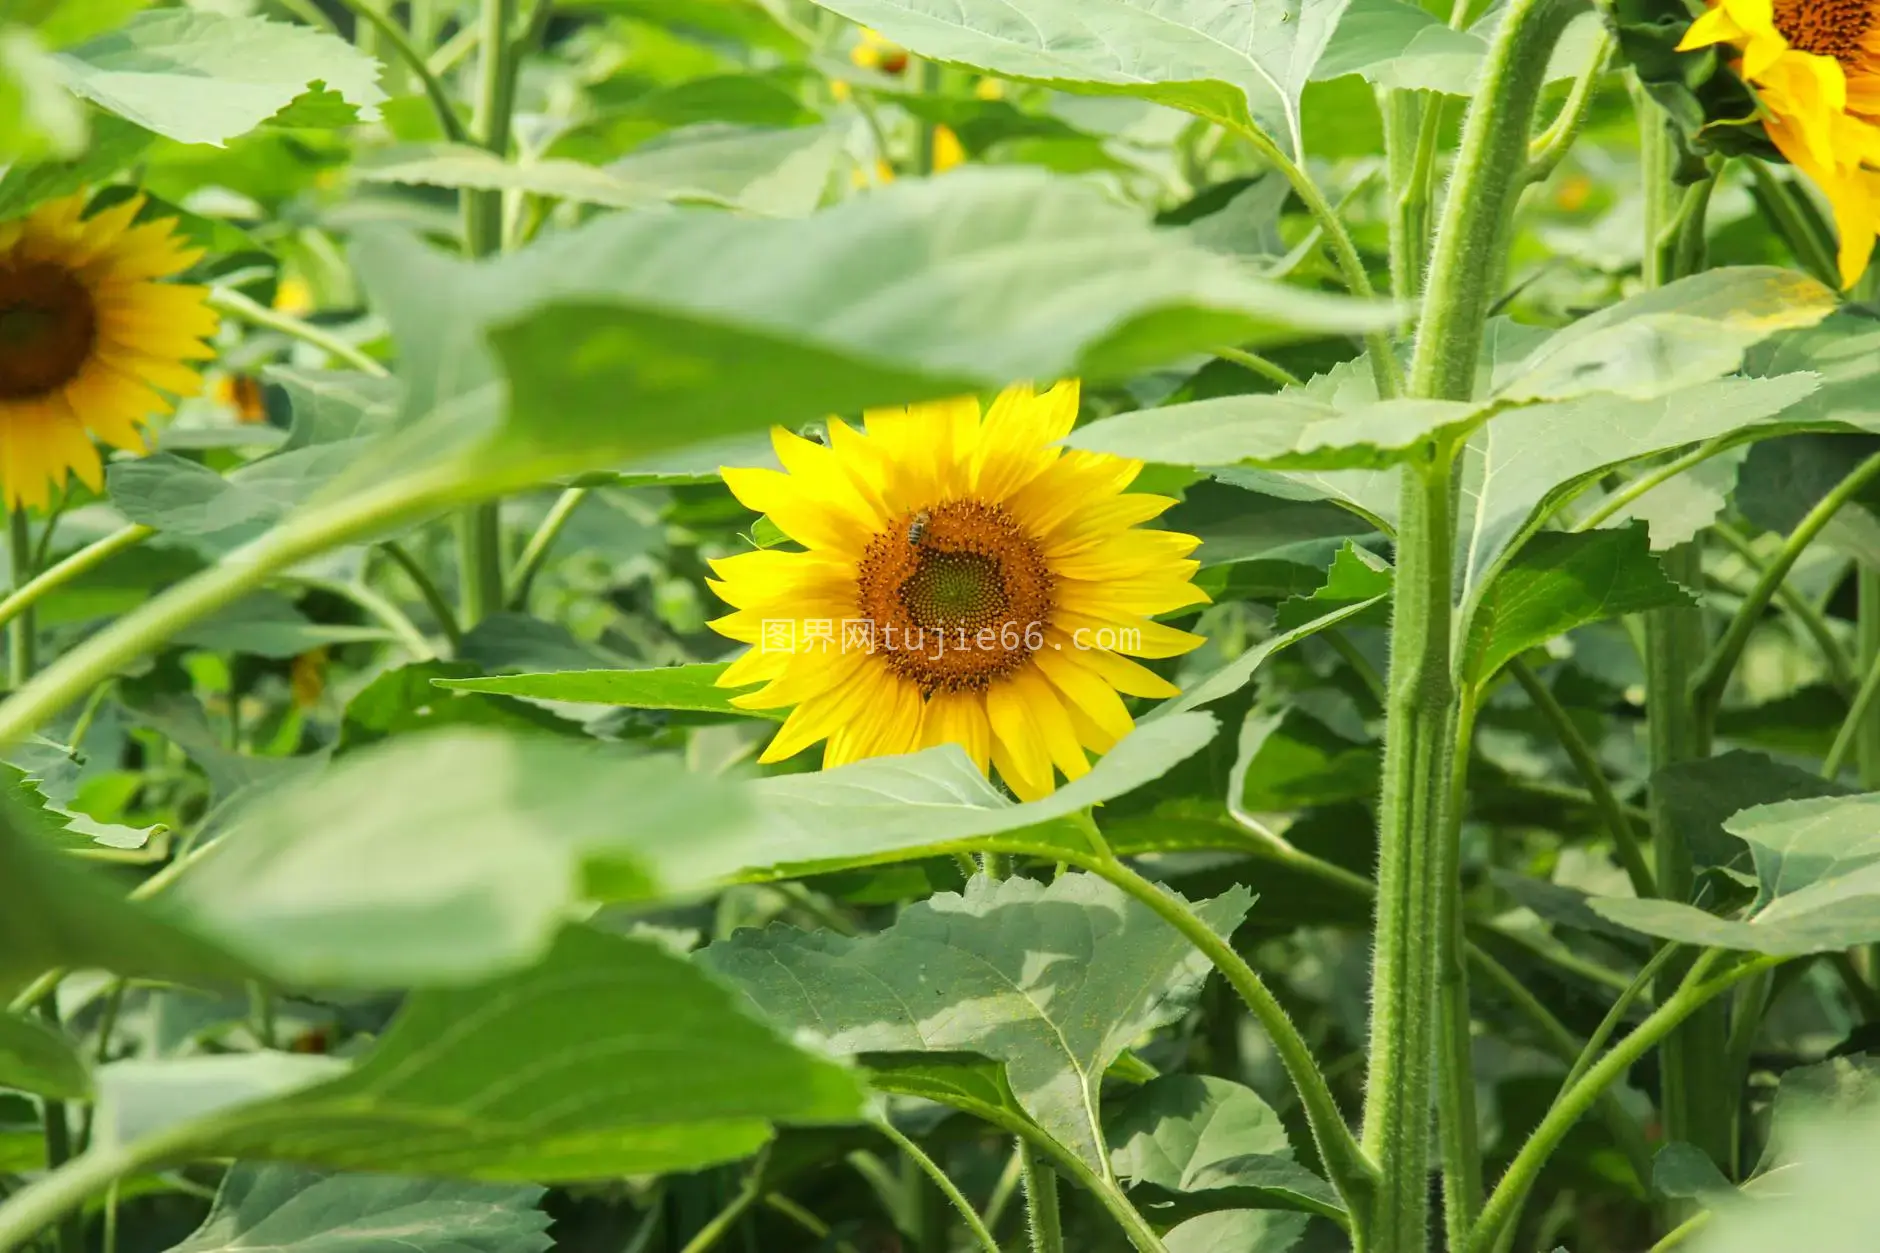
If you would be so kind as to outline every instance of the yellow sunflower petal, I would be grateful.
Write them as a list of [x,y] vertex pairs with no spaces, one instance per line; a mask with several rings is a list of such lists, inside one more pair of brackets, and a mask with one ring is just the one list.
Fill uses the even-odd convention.
[[991,756],[1005,782],[1021,800],[1034,800],[1050,794],[1056,788],[1050,753],[1043,742],[1042,734],[1029,715],[1028,705],[1014,685],[1002,682],[986,690],[986,707],[992,735]]
[[831,734],[825,747],[824,766],[830,768],[866,758],[907,753],[918,747],[922,718],[922,698],[917,687],[879,667],[888,677],[877,681],[874,698],[858,717],[846,723]]
[[1117,654],[1100,650],[1088,650],[1079,657],[1082,664],[1092,669],[1120,693],[1154,699],[1164,699],[1179,695],[1180,689],[1141,665]]
[[725,468],[721,470],[722,477],[734,495],[744,506],[769,517],[787,536],[808,547],[825,549],[851,556],[859,555],[868,533],[841,512],[828,506],[788,475],[767,469]]
[[1053,764],[1071,781],[1089,772],[1089,762],[1072,723],[1057,692],[1037,667],[1032,665],[1014,672],[1005,686],[1022,702],[1028,719]]
[[1065,637],[1052,640],[1034,656],[1038,668],[1074,709],[1082,711],[1094,726],[1100,729],[1107,742],[1089,745],[1101,753],[1133,729],[1133,719],[1112,685],[1095,669],[1084,665],[1081,659],[1086,650],[1076,649]]
[[988,771],[991,743],[991,733],[983,695],[972,691],[944,691],[936,693],[927,700],[921,732],[921,747],[933,747],[949,743],[959,745],[983,775]]

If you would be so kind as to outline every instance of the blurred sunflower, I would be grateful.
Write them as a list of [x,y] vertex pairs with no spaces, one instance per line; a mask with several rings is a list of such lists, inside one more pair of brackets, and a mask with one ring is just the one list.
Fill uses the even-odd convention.
[[1724,43],[1740,51],[1739,73],[1754,86],[1763,108],[1765,131],[1783,155],[1820,187],[1833,208],[1840,236],[1838,264],[1844,285],[1851,286],[1867,268],[1880,227],[1880,0],[1712,0],[1712,7],[1692,24],[1677,48],[1685,51]]
[[1005,390],[984,415],[972,397],[866,414],[863,432],[832,419],[826,445],[777,429],[772,438],[785,471],[725,468],[722,475],[735,496],[803,546],[803,551],[759,550],[715,561],[713,588],[736,612],[711,623],[720,633],[755,646],[720,676],[721,687],[766,686],[732,699],[741,708],[793,709],[760,760],[777,762],[825,739],[824,767],[946,743],[958,743],[983,773],[992,765],[1019,798],[1036,799],[1089,770],[1088,752],[1105,753],[1134,725],[1119,693],[1148,697],[1176,695],[1175,687],[1127,657],[1166,658],[1197,648],[1202,638],[1152,621],[1150,617],[1208,601],[1192,583],[1196,537],[1137,527],[1176,503],[1169,497],[1127,492],[1142,463],[1055,446],[1073,428],[1079,387],[1067,381],[1040,395],[1022,384]]
[[207,289],[157,282],[186,268],[202,254],[174,233],[172,219],[132,225],[144,201],[136,195],[88,218],[81,217],[86,200],[82,193],[42,205],[24,218],[0,223],[0,490],[8,507],[48,505],[51,487],[62,486],[69,471],[94,490],[102,490],[102,463],[92,435],[117,448],[143,449],[141,422],[172,407],[155,389],[178,395],[193,394],[202,383],[189,361],[213,355],[204,341],[216,331],[217,316],[207,305]]

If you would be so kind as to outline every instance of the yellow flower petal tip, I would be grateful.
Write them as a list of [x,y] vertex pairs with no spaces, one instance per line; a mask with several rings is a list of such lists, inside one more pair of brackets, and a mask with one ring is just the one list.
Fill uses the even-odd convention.
[[825,766],[952,743],[1026,800],[1047,794],[1115,744],[1134,725],[1122,695],[1167,696],[1176,689],[1129,657],[1170,657],[1202,641],[1151,620],[1156,615],[1208,599],[1190,581],[1196,563],[1177,559],[1199,541],[1144,526],[1167,502],[1127,492],[1140,464],[1059,446],[1076,414],[1075,383],[1038,392],[1027,384],[1007,388],[985,412],[971,397],[868,413],[862,433],[832,419],[828,444],[783,439],[787,473],[729,469],[725,478],[746,505],[763,510],[802,550],[771,549],[714,563],[718,595],[739,610],[711,625],[754,646],[727,674],[766,683],[734,703],[791,710],[761,761],[781,760],[823,741]]
[[131,225],[143,199],[138,196],[85,218],[83,193],[40,205],[24,218],[0,224],[0,493],[8,507],[45,507],[70,474],[89,485],[101,484],[102,462],[93,437],[119,448],[143,450],[142,423],[171,407],[160,392],[188,395],[201,387],[201,374],[187,363],[213,355],[206,342],[218,327],[204,288],[159,282],[187,268],[199,253],[176,236],[171,220]]
[[1783,156],[1819,187],[1832,207],[1840,239],[1838,266],[1843,287],[1852,287],[1869,265],[1880,228],[1880,83],[1880,0],[1712,0],[1710,8],[1691,25],[1678,46],[1681,51],[1723,43],[1738,51],[1737,71],[1753,84],[1766,113],[1765,130]]

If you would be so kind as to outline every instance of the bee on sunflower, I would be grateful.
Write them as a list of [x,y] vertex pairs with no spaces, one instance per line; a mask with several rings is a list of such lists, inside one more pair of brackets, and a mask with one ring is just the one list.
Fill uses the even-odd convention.
[[778,762],[824,740],[824,767],[950,743],[959,744],[984,774],[992,767],[1020,799],[1037,799],[1089,771],[1089,753],[1105,753],[1134,726],[1120,694],[1167,698],[1178,690],[1132,658],[1164,658],[1188,652],[1204,640],[1152,619],[1209,600],[1193,583],[1195,536],[1140,527],[1177,502],[1170,497],[1127,491],[1142,463],[1059,446],[1078,413],[1078,384],[1064,381],[1040,395],[1026,385],[1007,388],[984,413],[973,397],[867,413],[862,431],[832,419],[825,444],[776,429],[772,439],[785,470],[725,468],[723,478],[741,503],[768,516],[801,550],[764,549],[713,561],[713,590],[735,610],[710,625],[751,647],[717,681],[724,687],[765,686],[732,699],[746,709],[792,709],[760,760]]
[[102,461],[93,436],[118,449],[143,450],[142,423],[173,406],[160,392],[182,397],[199,391],[203,379],[191,362],[210,357],[217,320],[203,287],[163,283],[203,255],[176,233],[173,219],[134,224],[145,198],[135,195],[86,218],[86,196],[78,194],[40,205],[26,216],[0,223],[0,491],[8,508],[45,507],[70,472],[95,491],[103,488]]
[[1760,102],[1765,132],[1782,155],[1816,184],[1832,206],[1840,237],[1838,263],[1844,286],[1851,286],[1867,268],[1880,230],[1880,0],[1711,0],[1711,8],[1691,25],[1677,46],[1680,52],[1722,45],[1738,52],[1737,73],[1753,87]]

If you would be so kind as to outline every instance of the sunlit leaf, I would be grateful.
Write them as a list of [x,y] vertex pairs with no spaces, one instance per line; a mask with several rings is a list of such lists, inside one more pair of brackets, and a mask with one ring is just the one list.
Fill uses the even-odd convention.
[[699,664],[631,670],[588,670],[467,678],[439,678],[435,685],[448,689],[572,703],[588,703],[636,708],[715,713],[777,721],[788,711],[739,709],[729,703],[736,690],[717,687],[714,683],[727,667],[727,663]]
[[1351,412],[1288,394],[1227,396],[1121,415],[1081,427],[1067,442],[1074,446],[1148,461],[1202,467],[1242,465],[1325,470],[1380,467],[1402,460],[1432,439],[1453,438],[1482,417],[1477,407],[1457,402],[1404,399],[1382,401]]

